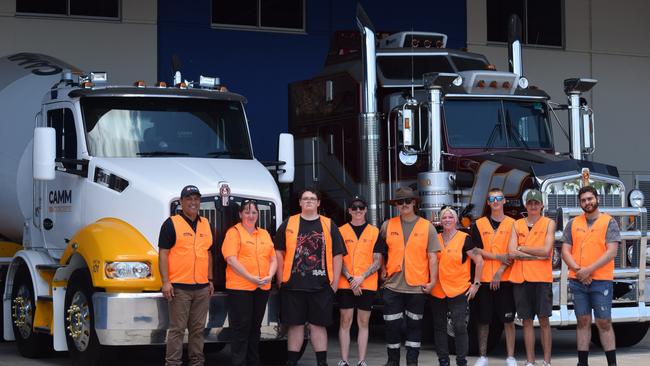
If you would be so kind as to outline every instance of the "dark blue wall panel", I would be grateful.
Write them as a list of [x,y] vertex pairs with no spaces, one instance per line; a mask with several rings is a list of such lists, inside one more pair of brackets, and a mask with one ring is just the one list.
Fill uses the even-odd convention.
[[[356,30],[355,16],[356,0],[307,0],[306,34],[278,33],[274,32],[213,29],[210,24],[211,0],[158,0],[158,80],[170,82],[172,77],[171,58],[175,53],[181,60],[183,79],[198,80],[199,75],[218,76],[230,90],[243,95],[248,99],[247,112],[251,128],[253,145],[256,157],[261,160],[272,160],[276,158],[277,134],[287,131],[288,105],[288,84],[294,81],[308,79],[321,69],[324,64],[332,32],[338,30]],[[449,35],[448,48],[461,48],[466,46],[466,1],[416,0],[361,0],[377,31],[389,31],[416,30],[441,32]]]

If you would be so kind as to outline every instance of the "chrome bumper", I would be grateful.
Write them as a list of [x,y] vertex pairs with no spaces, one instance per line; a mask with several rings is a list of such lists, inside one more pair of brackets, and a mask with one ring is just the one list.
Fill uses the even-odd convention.
[[[112,346],[165,344],[167,328],[169,323],[168,312],[168,303],[161,293],[98,293],[93,294],[95,322],[95,328],[100,344]],[[224,342],[230,342],[230,333],[228,328],[227,303],[227,293],[219,292],[212,295],[204,334],[205,342],[209,343]],[[279,325],[279,297],[277,291],[273,291],[270,296],[262,323],[261,332],[261,340],[275,340],[283,338],[284,334]]]

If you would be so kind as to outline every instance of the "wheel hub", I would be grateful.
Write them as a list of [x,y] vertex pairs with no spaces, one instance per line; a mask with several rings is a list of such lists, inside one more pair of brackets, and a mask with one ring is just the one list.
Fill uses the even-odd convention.
[[33,305],[29,291],[26,286],[21,286],[12,302],[12,318],[15,326],[23,339],[27,339],[31,335],[33,320]]
[[88,347],[90,336],[90,311],[86,297],[81,291],[75,293],[69,306],[66,312],[67,314],[66,319],[68,324],[67,329],[68,334],[74,342],[76,349],[83,352]]

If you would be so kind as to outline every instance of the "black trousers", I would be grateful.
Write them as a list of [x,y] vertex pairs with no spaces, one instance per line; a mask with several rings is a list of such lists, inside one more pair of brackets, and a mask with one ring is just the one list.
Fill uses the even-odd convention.
[[407,363],[417,363],[420,349],[422,334],[422,321],[426,296],[425,294],[420,294],[400,293],[387,289],[383,291],[384,309],[384,319],[385,323],[388,360],[399,362],[400,354],[400,348],[402,337],[402,326],[405,318],[406,326],[406,333],[405,342]]
[[227,290],[228,294],[228,303],[229,307],[228,314],[229,326],[232,333],[231,349],[232,363],[233,366],[255,366],[259,365],[259,353],[258,348],[259,344],[261,323],[263,319],[269,294],[269,291],[257,289],[253,291],[233,290]]
[[455,297],[442,299],[431,297],[431,305],[434,328],[435,346],[438,358],[441,364],[449,364],[449,352],[447,330],[447,325],[448,313],[452,322],[455,336],[456,362],[457,366],[464,366],[468,364],[466,358],[468,351],[468,344],[467,317],[469,316],[467,297],[464,293]]

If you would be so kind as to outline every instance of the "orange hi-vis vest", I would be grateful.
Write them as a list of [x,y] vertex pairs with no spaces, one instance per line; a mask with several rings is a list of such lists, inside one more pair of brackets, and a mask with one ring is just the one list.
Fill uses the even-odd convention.
[[[534,282],[552,283],[552,257],[549,252],[549,258],[538,260],[517,260],[513,263],[509,281],[515,283]],[[534,247],[544,247],[549,223],[551,219],[541,216],[531,229],[529,229],[526,219],[520,219],[515,222],[514,227],[517,237],[517,242],[519,246]]]
[[[285,231],[286,249],[283,267],[283,275],[282,279],[283,283],[288,282],[290,277],[297,243],[297,237],[299,232],[300,214],[289,217]],[[331,227],[332,224],[331,219],[320,215],[321,226],[322,226],[324,242],[326,253],[326,262],[328,279],[331,284],[333,280],[332,244]]]
[[470,286],[471,270],[471,266],[469,257],[463,264],[463,250],[466,239],[468,235],[458,230],[451,240],[445,244],[443,240],[442,233],[438,234],[438,238],[441,245],[441,251],[437,253],[438,257],[438,279],[431,293],[435,298],[455,297],[466,292]]
[[212,244],[212,234],[210,226],[207,219],[203,217],[198,218],[196,233],[191,227],[189,223],[180,215],[176,215],[171,217],[175,232],[176,240],[169,252],[168,263],[169,280],[171,283],[184,284],[207,284],[209,281],[208,277],[209,263],[209,251]]
[[[495,254],[508,254],[508,246],[515,219],[506,216],[495,231],[487,217],[482,217],[476,221],[476,226],[479,231],[483,245],[483,250]],[[488,259],[484,258],[484,265],[481,277],[481,282],[491,282],[495,274],[501,266],[501,261]],[[507,267],[502,275],[501,281],[509,281],[511,267]]]
[[[225,259],[231,256],[235,256],[239,262],[249,274],[261,278],[263,278],[269,275],[271,257],[275,255],[272,239],[267,231],[261,228],[257,228],[253,233],[249,233],[240,222],[227,231],[222,247],[222,253]],[[226,289],[241,290],[253,291],[257,289],[257,286],[236,272],[228,265],[226,268]],[[272,284],[269,283],[259,288],[263,290],[269,290]]]
[[[423,285],[429,282],[429,265],[427,249],[430,222],[422,218],[418,218],[410,234],[407,242],[405,243],[400,217],[394,217],[389,220],[386,231],[386,242],[388,249],[388,260],[386,266],[388,276],[400,271],[404,271],[405,280],[408,285],[413,286]],[[404,262],[404,268],[401,267]]]
[[[374,247],[379,235],[379,229],[372,225],[368,224],[364,229],[360,237],[358,239],[352,226],[348,223],[339,228],[347,250],[348,255],[343,257],[343,262],[351,276],[359,276],[364,274],[373,263],[373,255]],[[362,282],[361,288],[365,290],[376,291],[378,286],[378,276],[376,271]],[[349,289],[350,285],[347,279],[342,274],[337,288]]]
[[[586,267],[595,262],[604,255],[607,249],[606,244],[606,235],[611,216],[601,213],[591,227],[588,227],[586,216],[583,214],[573,219],[571,230],[572,240],[572,256],[574,260],[581,268]],[[592,279],[597,280],[613,280],[614,260],[612,260],[596,270],[591,275]],[[574,271],[570,269],[569,277],[575,279],[576,275]]]

